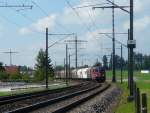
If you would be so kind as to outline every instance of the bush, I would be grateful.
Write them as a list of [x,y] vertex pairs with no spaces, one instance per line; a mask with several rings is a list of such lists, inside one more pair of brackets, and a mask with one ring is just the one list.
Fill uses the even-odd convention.
[[9,78],[8,74],[7,74],[4,72],[0,72],[0,80],[3,81],[7,80]]
[[34,76],[35,80],[37,81],[41,81],[45,79],[45,70],[43,69],[39,69],[35,71]]
[[17,80],[21,79],[21,75],[19,74],[10,74],[9,77],[10,80]]
[[28,73],[24,73],[26,74],[22,74],[22,80],[26,82],[29,82],[30,81],[30,77]]

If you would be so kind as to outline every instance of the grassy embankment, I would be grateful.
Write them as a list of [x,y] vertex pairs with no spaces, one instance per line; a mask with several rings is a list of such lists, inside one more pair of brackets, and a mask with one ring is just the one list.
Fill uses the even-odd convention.
[[[120,71],[117,71],[116,73],[118,82],[117,85],[123,89],[123,94],[120,99],[120,103],[119,103],[117,108],[115,112],[116,113],[135,113],[135,109],[134,105],[135,106],[134,102],[127,102],[127,98],[129,95],[129,90],[127,88],[127,81],[126,81],[128,77],[127,71],[123,71],[123,77],[124,81],[123,84],[120,84]],[[136,71],[135,73],[134,71],[134,76],[136,79],[137,87],[141,88],[140,89],[140,92],[143,93],[147,93],[147,95],[148,101],[147,99],[148,105],[148,113],[150,112],[150,74],[141,74],[140,72]],[[107,78],[110,79],[112,78],[112,73],[111,71],[107,71]]]

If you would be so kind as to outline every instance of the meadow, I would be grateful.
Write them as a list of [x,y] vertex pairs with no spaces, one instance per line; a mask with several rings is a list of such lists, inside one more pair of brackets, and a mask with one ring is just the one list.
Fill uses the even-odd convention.
[[[117,84],[123,91],[123,93],[121,97],[120,98],[120,103],[119,103],[115,112],[116,113],[135,113],[135,104],[133,100],[133,102],[129,102],[128,103],[127,98],[129,95],[129,89],[127,88],[128,86],[127,81],[128,77],[128,73],[127,71],[123,71],[123,84],[121,84],[120,79],[121,78],[120,75],[121,75],[119,70],[117,71],[116,72]],[[140,88],[140,93],[146,93],[147,95],[148,101],[147,99],[148,105],[148,113],[150,112],[150,74],[143,74],[139,71],[134,71],[134,79],[136,82],[138,88]],[[112,76],[112,71],[107,71],[107,80],[111,80]]]

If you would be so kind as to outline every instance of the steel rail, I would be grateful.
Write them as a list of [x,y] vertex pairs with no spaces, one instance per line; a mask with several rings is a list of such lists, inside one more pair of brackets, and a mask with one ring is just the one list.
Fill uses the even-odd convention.
[[59,93],[60,91],[60,94],[62,90],[63,91],[74,88],[79,87],[85,84],[81,83],[80,84],[68,87],[58,89],[48,90],[41,91],[30,93],[28,93],[16,95],[3,97],[0,98],[0,105],[8,104],[12,102],[15,102],[20,101],[26,99],[30,99],[31,98],[43,96],[47,94]]
[[82,99],[77,100],[74,102],[73,102],[70,104],[58,109],[51,113],[63,113],[70,110],[79,105],[82,104],[82,103],[87,101],[100,93],[101,93],[108,89],[111,85],[109,84],[105,85],[107,86],[103,86],[105,87],[101,89],[97,91],[96,91],[90,95],[82,98]]
[[27,113],[38,109],[44,107],[55,104],[56,103],[70,98],[75,96],[80,95],[89,91],[91,91],[102,86],[103,85],[99,84],[95,86],[94,86],[91,88],[86,89],[72,93],[68,94],[55,98],[40,102],[35,104],[20,108],[10,111],[6,112],[9,113],[19,113],[19,112],[23,113]]

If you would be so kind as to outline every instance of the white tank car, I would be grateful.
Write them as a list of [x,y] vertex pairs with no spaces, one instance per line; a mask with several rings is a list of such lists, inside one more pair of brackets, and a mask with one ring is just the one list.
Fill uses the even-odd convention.
[[[76,69],[73,69],[71,72],[70,78],[81,78],[86,79],[87,78],[91,78],[90,72],[90,68],[83,68],[81,69],[77,69],[77,76],[76,73]],[[65,78],[66,77],[65,74],[67,73],[64,73],[64,70],[59,71],[55,72],[56,79],[57,78]]]
[[86,79],[87,78],[91,78],[89,72],[90,72],[90,68],[81,68],[83,69],[78,69],[77,74],[77,78],[81,78]]
[[76,70],[75,69],[71,71],[71,78],[77,78],[76,75]]
[[64,70],[59,71],[55,72],[56,79],[57,78],[64,78]]

